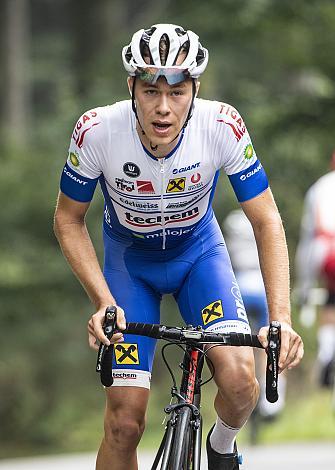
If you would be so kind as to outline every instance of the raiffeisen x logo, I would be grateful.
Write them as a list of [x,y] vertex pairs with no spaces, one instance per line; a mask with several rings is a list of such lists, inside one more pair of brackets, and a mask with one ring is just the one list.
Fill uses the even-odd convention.
[[115,357],[117,365],[118,364],[139,364],[138,347],[138,345],[136,344],[122,343],[124,344],[118,344],[114,345]]
[[202,311],[202,317],[204,325],[206,325],[211,322],[219,318],[223,318],[224,314],[223,315],[222,300],[218,300],[214,302],[205,307]]
[[168,183],[166,191],[167,193],[176,192],[181,192],[185,190],[185,185],[186,177],[184,177],[180,178],[170,179]]

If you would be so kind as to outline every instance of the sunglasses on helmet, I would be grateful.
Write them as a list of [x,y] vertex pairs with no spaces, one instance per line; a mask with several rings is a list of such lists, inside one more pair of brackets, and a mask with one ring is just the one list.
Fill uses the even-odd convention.
[[135,73],[137,77],[146,82],[150,84],[155,84],[160,77],[164,77],[169,85],[177,84],[187,79],[189,76],[188,70],[176,66],[168,67],[160,67],[150,66],[148,67],[138,67]]

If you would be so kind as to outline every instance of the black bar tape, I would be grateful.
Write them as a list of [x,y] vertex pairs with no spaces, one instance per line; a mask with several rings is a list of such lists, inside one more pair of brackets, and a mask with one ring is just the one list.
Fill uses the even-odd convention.
[[129,322],[131,323],[127,323],[126,329],[123,333],[133,334],[142,336],[146,336],[158,339],[161,338],[161,326],[159,325],[153,324],[133,323]]
[[[102,384],[106,387],[110,387],[113,383],[113,373],[112,369],[113,355],[113,345],[107,346],[101,343],[99,348],[96,371],[100,373],[100,379]],[[116,320],[117,308],[113,306],[106,307],[105,316],[103,327],[104,334],[110,339],[116,331]]]
[[102,359],[101,364],[101,370],[100,374],[101,378],[101,383],[106,387],[110,387],[113,383],[112,360],[113,362],[113,351],[114,347],[115,346],[111,345],[105,349]]
[[225,333],[225,334],[205,332],[204,334],[203,341],[215,342],[222,343],[228,346],[249,346],[259,348],[263,348],[263,347],[258,338],[257,335],[253,335],[241,333]]
[[279,322],[271,322],[270,326],[269,331],[268,339],[269,345],[267,349],[267,357],[266,380],[266,397],[269,402],[272,403],[276,402],[278,399],[278,384],[279,368],[278,366],[280,350],[280,330],[281,326]]

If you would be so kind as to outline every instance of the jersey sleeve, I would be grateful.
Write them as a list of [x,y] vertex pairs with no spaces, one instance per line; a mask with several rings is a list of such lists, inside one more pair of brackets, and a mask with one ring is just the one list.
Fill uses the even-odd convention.
[[89,111],[82,115],[76,124],[72,135],[67,159],[61,177],[60,188],[63,193],[74,200],[81,202],[89,202],[92,198],[99,178],[102,172],[100,162],[100,156],[103,151],[103,145],[101,144],[102,130],[102,120],[101,111],[95,109]]
[[239,202],[244,202],[260,194],[268,188],[268,180],[264,169],[255,152],[250,136],[242,118],[236,109],[230,105],[224,103],[220,103],[219,111],[216,118],[217,132],[217,153],[216,164],[218,168],[223,168],[229,179]]

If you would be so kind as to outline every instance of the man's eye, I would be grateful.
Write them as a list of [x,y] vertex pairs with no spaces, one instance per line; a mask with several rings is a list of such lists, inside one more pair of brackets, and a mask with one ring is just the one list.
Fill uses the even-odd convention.
[[148,89],[144,92],[148,95],[152,95],[156,94],[157,90],[153,89]]
[[184,93],[180,90],[176,90],[172,92],[172,95],[175,96],[180,96]]

